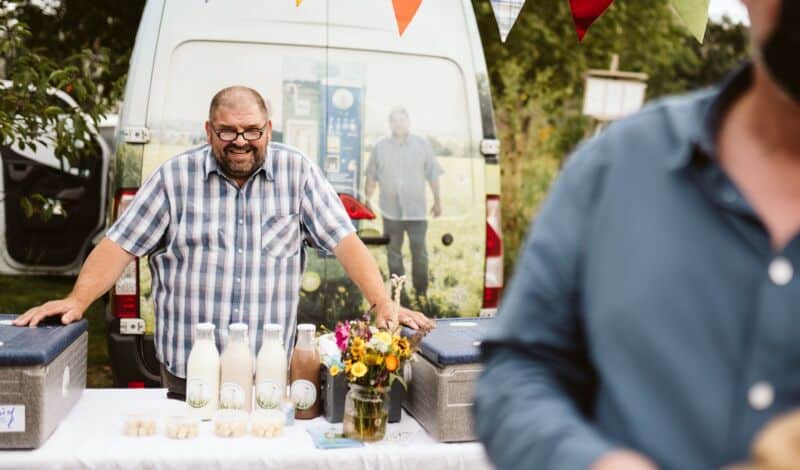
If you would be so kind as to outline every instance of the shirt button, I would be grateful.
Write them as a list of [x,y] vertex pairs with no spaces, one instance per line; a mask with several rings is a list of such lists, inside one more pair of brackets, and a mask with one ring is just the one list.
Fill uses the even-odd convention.
[[779,286],[785,286],[792,280],[794,273],[792,265],[786,258],[778,257],[771,262],[768,269],[768,273],[770,278],[773,283]]
[[239,311],[238,307],[237,309],[236,307],[234,310],[235,313],[238,313]]
[[244,220],[240,218],[238,221],[239,225],[243,225],[244,224]]
[[234,280],[238,283],[242,282],[241,281],[241,278],[238,277]]
[[766,409],[771,406],[774,400],[774,391],[772,386],[767,382],[758,382],[751,386],[748,392],[748,401],[750,405],[754,410],[761,411]]
[[242,254],[243,253],[243,249],[240,248],[237,250],[239,254]]

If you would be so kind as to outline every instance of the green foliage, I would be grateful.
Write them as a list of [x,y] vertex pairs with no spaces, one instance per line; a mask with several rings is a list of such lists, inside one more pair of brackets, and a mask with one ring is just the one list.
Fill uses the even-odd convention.
[[608,69],[612,54],[619,54],[621,70],[648,73],[648,99],[689,90],[715,83],[747,55],[748,40],[745,27],[729,23],[710,24],[704,44],[700,44],[682,27],[665,0],[639,1],[634,0],[618,1],[593,25],[582,43],[578,43],[567,0],[535,0],[526,3],[506,43],[501,43],[489,0],[473,0],[490,75],[502,152],[501,158],[504,242],[507,274],[512,271],[518,248],[531,219],[563,160],[578,142],[590,134],[596,123],[581,115],[583,96],[583,76],[590,69]]
[[[103,48],[75,48],[61,48],[54,44],[45,50],[41,45],[37,46],[30,26],[24,21],[31,6],[26,3],[0,0],[0,56],[2,60],[3,78],[10,81],[10,85],[2,87],[0,94],[0,146],[16,146],[34,151],[40,146],[47,145],[53,147],[63,163],[79,166],[94,157],[95,147],[89,144],[91,127],[96,127],[100,118],[109,111],[120,95],[122,77],[118,75],[111,86],[102,87],[98,79],[108,74],[111,69],[110,52]],[[74,106],[54,97],[56,89],[68,94],[78,105]]]
[[38,50],[60,64],[78,51],[89,50],[94,55],[102,57],[103,66],[95,69],[92,80],[97,86],[98,93],[90,98],[112,104],[121,98],[120,94],[128,68],[130,55],[141,15],[145,4],[145,0],[59,0],[57,6],[43,9],[28,2],[20,2],[19,19],[29,27],[31,35],[28,41],[31,48]]

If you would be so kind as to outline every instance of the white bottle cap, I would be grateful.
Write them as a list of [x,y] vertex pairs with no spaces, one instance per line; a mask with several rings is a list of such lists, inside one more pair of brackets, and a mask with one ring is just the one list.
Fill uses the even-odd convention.
[[303,332],[307,331],[312,332],[312,333],[316,331],[316,326],[313,324],[308,323],[304,323],[302,324],[298,324],[297,328],[298,332]]
[[215,330],[215,326],[213,323],[207,322],[202,322],[204,323],[200,323],[196,324],[196,328],[198,332],[212,332]]
[[283,329],[282,325],[275,323],[268,323],[264,325],[264,331],[267,332],[281,332],[284,330]]
[[230,324],[229,328],[230,332],[247,332],[248,328],[248,325],[244,323],[232,323],[234,324]]

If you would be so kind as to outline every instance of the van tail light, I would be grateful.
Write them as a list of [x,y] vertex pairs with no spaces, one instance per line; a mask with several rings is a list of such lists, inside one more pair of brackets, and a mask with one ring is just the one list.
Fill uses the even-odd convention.
[[500,197],[496,195],[488,195],[486,201],[486,241],[484,287],[483,296],[483,308],[496,308],[498,305],[503,286],[503,275],[504,265],[503,258]]
[[352,220],[363,220],[365,219],[372,220],[376,218],[374,212],[368,207],[349,194],[340,193],[339,197],[347,213]]
[[[116,283],[113,289],[113,299],[112,306],[114,315],[118,318],[138,318],[140,313],[139,306],[139,277],[138,258],[136,258],[125,268]],[[136,193],[136,189],[122,189],[115,195],[114,214],[115,221],[124,212],[132,201]]]

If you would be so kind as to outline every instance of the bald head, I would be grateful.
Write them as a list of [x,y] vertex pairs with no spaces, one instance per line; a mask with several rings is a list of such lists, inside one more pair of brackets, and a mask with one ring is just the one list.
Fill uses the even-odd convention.
[[227,107],[231,108],[251,104],[256,104],[267,120],[269,119],[269,112],[263,97],[254,89],[244,86],[231,86],[218,91],[214,96],[211,101],[209,109],[209,120],[213,121],[214,115],[217,109],[221,107]]

